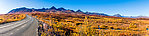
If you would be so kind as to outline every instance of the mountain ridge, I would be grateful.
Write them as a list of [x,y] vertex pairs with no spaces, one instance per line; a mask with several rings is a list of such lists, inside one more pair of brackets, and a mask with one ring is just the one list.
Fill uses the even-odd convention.
[[31,12],[58,12],[71,13],[83,14],[94,15],[98,15],[109,16],[109,15],[102,13],[94,13],[81,11],[80,9],[76,11],[68,9],[62,8],[64,7],[57,8],[53,6],[51,8],[47,8],[37,9],[32,8],[32,9],[24,7],[14,9],[8,12],[8,14],[11,13],[15,13],[20,12],[18,13]]
[[62,8],[64,7],[57,8],[53,6],[50,8],[44,8],[40,9],[28,8],[24,7],[13,9],[12,10],[8,12],[8,14],[13,13],[18,13],[31,12],[59,12],[68,13],[72,13],[83,14],[92,15],[96,15],[109,16],[119,17],[130,18],[149,18],[149,17],[145,16],[123,16],[119,14],[111,15],[106,14],[102,13],[97,13],[93,12],[95,13],[89,12],[85,12],[80,10],[80,9],[76,11],[68,9]]

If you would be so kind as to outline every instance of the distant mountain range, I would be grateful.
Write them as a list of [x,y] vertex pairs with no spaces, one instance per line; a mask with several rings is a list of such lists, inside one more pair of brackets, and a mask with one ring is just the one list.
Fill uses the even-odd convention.
[[[70,13],[74,13],[81,14],[94,15],[100,15],[107,16],[111,16],[111,15],[106,14],[102,13],[94,13],[88,12],[84,12],[80,10],[74,11],[75,10],[66,9],[62,7],[61,8],[57,8],[53,6],[50,8],[46,8],[38,9],[30,8],[32,9],[24,7],[20,8],[17,8],[10,11],[7,13],[16,13],[20,12],[18,13],[31,12],[57,12]],[[146,16],[134,16],[136,17],[132,16],[121,16],[120,14],[117,14],[113,15],[113,16],[118,17],[133,18],[149,18]]]
[[53,5],[51,8],[47,8],[37,9],[33,9],[35,8],[30,9],[25,7],[14,9],[8,12],[9,13],[13,13],[20,12],[18,13],[29,12],[58,12],[71,13],[83,14],[94,15],[98,15],[109,16],[109,15],[102,13],[94,13],[88,12],[84,12],[80,10],[74,11],[75,10],[66,9],[62,7],[60,8],[55,8]]

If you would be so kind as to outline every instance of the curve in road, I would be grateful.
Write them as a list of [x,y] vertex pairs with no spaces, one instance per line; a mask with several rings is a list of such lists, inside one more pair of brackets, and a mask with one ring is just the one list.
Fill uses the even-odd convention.
[[15,22],[7,23],[3,25],[0,25],[0,30],[1,28],[0,32],[0,36],[37,36],[38,35],[37,31],[38,31],[37,27],[38,29],[38,22],[35,18],[29,17],[31,16],[26,15],[26,18],[20,21]]

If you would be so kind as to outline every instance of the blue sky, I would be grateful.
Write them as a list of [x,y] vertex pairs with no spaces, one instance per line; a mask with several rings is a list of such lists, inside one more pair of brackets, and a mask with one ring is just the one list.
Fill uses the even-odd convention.
[[149,16],[149,0],[0,0],[0,14],[4,14],[8,12],[13,9],[21,7],[36,8],[41,8],[45,7],[46,8],[51,8],[49,7],[54,6],[58,8],[59,7],[63,7],[67,9],[77,10],[80,9],[83,11],[87,11],[101,13],[109,14],[110,15],[119,14],[127,16],[138,16],[140,15],[145,16]]

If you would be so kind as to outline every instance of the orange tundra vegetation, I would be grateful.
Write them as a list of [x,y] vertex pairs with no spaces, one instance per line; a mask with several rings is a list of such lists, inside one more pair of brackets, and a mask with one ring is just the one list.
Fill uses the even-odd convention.
[[25,18],[27,16],[24,14],[3,14],[1,15],[0,16],[0,24],[12,22],[17,21],[19,21]]
[[[149,34],[148,32],[149,22],[145,22],[149,20],[146,19],[132,18],[113,17],[111,16],[107,16],[91,15],[87,15],[81,14],[79,15],[75,14],[57,13],[32,13],[27,15],[33,16],[33,17],[38,19],[41,22],[43,22],[39,24],[39,32],[40,34],[38,35],[45,36],[60,36],[58,35],[65,36],[148,36]],[[42,28],[43,27],[45,28]]]

